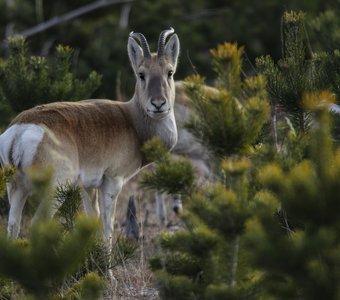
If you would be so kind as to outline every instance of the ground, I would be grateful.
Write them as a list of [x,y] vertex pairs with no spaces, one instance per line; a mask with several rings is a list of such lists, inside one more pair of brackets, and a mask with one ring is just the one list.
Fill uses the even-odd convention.
[[179,221],[171,208],[170,198],[166,200],[167,208],[167,219],[165,227],[161,227],[159,220],[157,218],[155,200],[152,192],[144,191],[137,188],[136,181],[133,181],[126,185],[122,192],[117,208],[117,215],[116,230],[119,236],[124,234],[124,227],[119,226],[124,223],[127,206],[128,198],[131,194],[131,191],[138,191],[135,195],[137,210],[137,217],[140,224],[140,232],[141,238],[139,242],[139,248],[136,257],[130,260],[124,265],[119,266],[114,270],[114,274],[117,280],[116,290],[113,294],[113,299],[121,300],[136,299],[151,299],[149,300],[160,299],[156,287],[156,283],[151,272],[148,267],[148,259],[156,254],[160,251],[157,239],[161,231],[173,232],[179,229]]

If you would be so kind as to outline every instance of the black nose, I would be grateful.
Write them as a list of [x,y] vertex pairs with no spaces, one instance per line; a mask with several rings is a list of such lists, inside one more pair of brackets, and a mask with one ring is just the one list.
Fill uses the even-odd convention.
[[160,110],[162,107],[166,102],[167,101],[163,98],[152,98],[151,100],[151,104],[158,110]]
[[174,205],[173,210],[175,213],[176,214],[178,214],[180,211],[180,207],[176,206],[175,207]]

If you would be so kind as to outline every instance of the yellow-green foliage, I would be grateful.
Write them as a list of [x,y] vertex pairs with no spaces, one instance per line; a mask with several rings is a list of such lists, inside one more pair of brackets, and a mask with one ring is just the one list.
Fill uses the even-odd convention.
[[143,173],[140,183],[143,187],[160,191],[166,192],[170,194],[177,194],[175,193],[188,194],[192,190],[194,182],[194,171],[189,161],[184,158],[180,158],[176,159],[172,158],[164,146],[158,138],[153,138],[145,143],[143,147],[144,152],[148,161],[156,161],[155,168],[151,171]]
[[3,168],[0,168],[0,196],[2,196],[6,191],[6,182],[7,182],[13,177],[15,173],[15,169],[13,167],[7,166]]
[[53,220],[41,222],[32,226],[28,239],[24,241],[18,240],[16,241],[8,240],[5,234],[1,232],[0,239],[0,254],[1,258],[0,265],[0,275],[18,282],[28,293],[40,297],[50,297],[58,286],[60,285],[67,275],[74,273],[80,266],[94,242],[95,236],[99,228],[97,221],[82,217],[77,220],[74,230],[72,232],[65,234],[63,228]]
[[[242,194],[240,195],[230,190],[226,190],[224,186],[220,184],[209,187],[208,191],[194,194],[189,204],[189,209],[213,230],[218,231],[220,235],[223,235],[225,239],[230,239],[242,233],[244,229],[244,224],[250,213],[250,208],[248,199],[242,199]],[[243,185],[242,190],[247,189],[247,186]]]
[[[304,160],[288,171],[283,170],[278,164],[269,165],[260,171],[260,179],[271,194],[263,192],[256,197],[256,217],[247,223],[247,229],[248,245],[251,250],[255,264],[266,274],[263,286],[265,294],[276,299],[338,299],[340,292],[339,286],[340,280],[338,269],[340,265],[340,220],[339,216],[340,206],[340,187],[339,183],[340,173],[340,150],[334,150],[331,142],[329,117],[327,108],[320,106],[313,106],[317,119],[317,123],[312,133],[311,158]],[[279,203],[287,216],[286,224],[280,224],[269,216],[275,207],[279,208]],[[314,96],[319,97],[320,93]]]
[[[211,51],[213,58],[213,67],[217,75],[216,88],[210,88],[205,85],[204,79],[199,76],[190,77],[185,83],[187,94],[191,98],[195,116],[188,125],[189,130],[211,150],[218,170],[216,176],[218,182],[204,189],[198,187],[187,189],[185,205],[186,211],[180,216],[187,229],[171,235],[161,235],[160,243],[163,250],[161,255],[151,260],[152,269],[157,270],[157,277],[164,299],[176,299],[170,293],[170,289],[183,291],[183,295],[176,294],[177,299],[217,299],[223,296],[241,297],[252,293],[252,288],[256,283],[251,278],[246,267],[238,268],[239,261],[244,262],[239,253],[240,239],[245,230],[245,225],[251,214],[251,203],[249,197],[249,176],[252,165],[250,160],[241,155],[254,151],[254,145],[258,142],[259,134],[268,119],[270,108],[267,101],[266,80],[260,75],[245,80],[241,78],[241,58],[244,50],[235,44],[224,43]],[[165,183],[169,186],[169,178],[174,178],[173,184],[179,186],[184,180],[183,162],[179,165],[159,154],[159,146],[148,144],[153,157],[162,157],[156,161],[156,176],[148,178],[157,187]],[[242,281],[241,285],[235,285],[235,281]],[[170,177],[167,172],[177,175]],[[177,167],[179,172],[172,172]]]
[[242,56],[244,51],[244,47],[238,47],[236,43],[234,44],[226,43],[216,46],[218,47],[210,50],[213,60],[213,68],[218,76],[217,88],[226,89],[231,92],[235,94],[239,94],[242,87],[241,75],[242,61]]
[[157,136],[145,142],[143,146],[143,151],[145,154],[146,160],[149,162],[159,162],[164,160],[168,160],[170,158],[170,154]]
[[181,300],[194,299],[194,295],[195,288],[194,284],[190,279],[185,276],[177,275],[170,277],[161,272],[156,272],[155,274],[159,280],[164,283],[163,287],[160,292],[161,298],[169,300]]
[[[74,223],[74,225],[67,233],[62,225],[58,224],[56,220],[50,218],[53,193],[52,193],[50,184],[53,173],[50,168],[41,168],[33,167],[28,170],[32,184],[32,194],[31,199],[38,204],[42,203],[39,210],[36,221],[29,230],[28,237],[24,240],[9,240],[4,232],[0,232],[0,277],[12,280],[18,284],[25,290],[27,294],[37,299],[51,299],[67,277],[76,273],[84,262],[87,256],[93,247],[100,227],[97,220],[88,218],[83,216],[79,216]],[[12,168],[1,169],[2,174],[7,178],[14,173]],[[91,290],[99,292],[99,288],[95,288],[99,279],[94,278],[93,287],[89,287],[88,295]],[[90,277],[88,277],[84,284],[84,288],[89,286]]]
[[38,221],[49,220],[51,216],[51,212],[53,201],[53,196],[51,182],[53,174],[53,168],[51,167],[31,166],[27,171],[29,176],[32,183],[32,193],[30,196],[29,203],[32,209],[36,215]]
[[63,295],[58,296],[58,295],[54,297],[54,299],[59,300],[63,299],[72,300],[87,300],[100,299],[103,288],[104,287],[102,279],[100,278],[98,274],[94,273],[90,273],[86,274],[84,278],[81,280],[73,287]]
[[[180,216],[186,228],[174,234],[161,236],[162,253],[151,262],[159,283],[161,295],[164,299],[248,299],[339,299],[340,291],[340,216],[340,150],[334,150],[330,133],[332,126],[328,112],[330,103],[336,102],[339,86],[338,50],[327,53],[310,53],[304,38],[306,33],[304,13],[290,12],[283,15],[282,58],[276,64],[271,57],[261,57],[257,62],[262,75],[243,80],[241,76],[241,65],[243,49],[234,44],[225,43],[212,50],[214,70],[217,74],[215,88],[207,87],[204,78],[198,75],[190,77],[186,82],[186,90],[194,109],[194,115],[187,128],[210,150],[215,163],[215,182],[205,189],[197,189],[186,196],[185,210]],[[270,110],[273,117],[267,127],[263,128],[268,119]],[[269,92],[272,108],[267,101],[267,90]],[[173,289],[176,294],[175,298],[170,294]],[[177,294],[177,286],[182,295]]]
[[[212,184],[209,188],[193,193],[186,200],[186,211],[180,216],[186,226],[186,230],[181,231],[174,234],[161,234],[160,243],[163,250],[161,255],[151,260],[152,269],[157,271],[157,279],[161,287],[161,293],[168,294],[169,283],[175,290],[177,284],[182,284],[181,279],[188,283],[186,293],[191,292],[192,298],[207,299],[225,299],[220,295],[242,297],[247,294],[254,294],[252,290],[259,280],[251,280],[252,276],[244,266],[238,270],[237,266],[241,260],[244,265],[243,257],[239,253],[240,238],[246,229],[246,224],[251,216],[252,204],[249,200],[247,175],[250,167],[250,162],[245,159],[235,160],[223,160],[221,167],[226,174],[229,188],[220,183]],[[238,280],[243,282],[239,285],[233,285]],[[180,297],[177,299],[186,299]]]
[[179,251],[187,252],[199,257],[203,256],[213,248],[217,241],[217,237],[205,224],[200,226],[196,226],[188,231],[179,232],[173,236],[165,234],[161,235],[161,244],[163,248]]
[[264,124],[268,121],[270,108],[267,101],[266,88],[266,82],[263,76],[256,76],[246,80],[242,80],[240,72],[241,64],[241,56],[243,52],[243,48],[238,48],[236,44],[224,43],[211,51],[213,58],[214,69],[217,74],[217,78],[216,89],[214,93],[206,91],[204,78],[197,75],[190,77],[186,80],[186,91],[192,103],[195,112],[195,116],[191,119],[187,126],[192,133],[218,157],[222,157],[234,154],[246,150],[257,141],[260,132]]

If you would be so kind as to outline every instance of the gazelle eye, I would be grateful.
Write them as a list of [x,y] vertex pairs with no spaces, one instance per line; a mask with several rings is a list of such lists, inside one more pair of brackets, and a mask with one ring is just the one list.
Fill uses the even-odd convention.
[[171,78],[172,77],[174,72],[173,71],[169,71],[168,74],[168,78]]
[[138,74],[140,79],[143,81],[145,80],[145,74],[144,73],[140,73]]

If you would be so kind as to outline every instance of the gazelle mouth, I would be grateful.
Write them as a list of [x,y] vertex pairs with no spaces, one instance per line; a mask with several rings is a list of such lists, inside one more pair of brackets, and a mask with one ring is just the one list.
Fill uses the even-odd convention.
[[156,114],[166,114],[170,112],[170,109],[166,110],[149,110],[148,108],[147,112],[149,113]]

